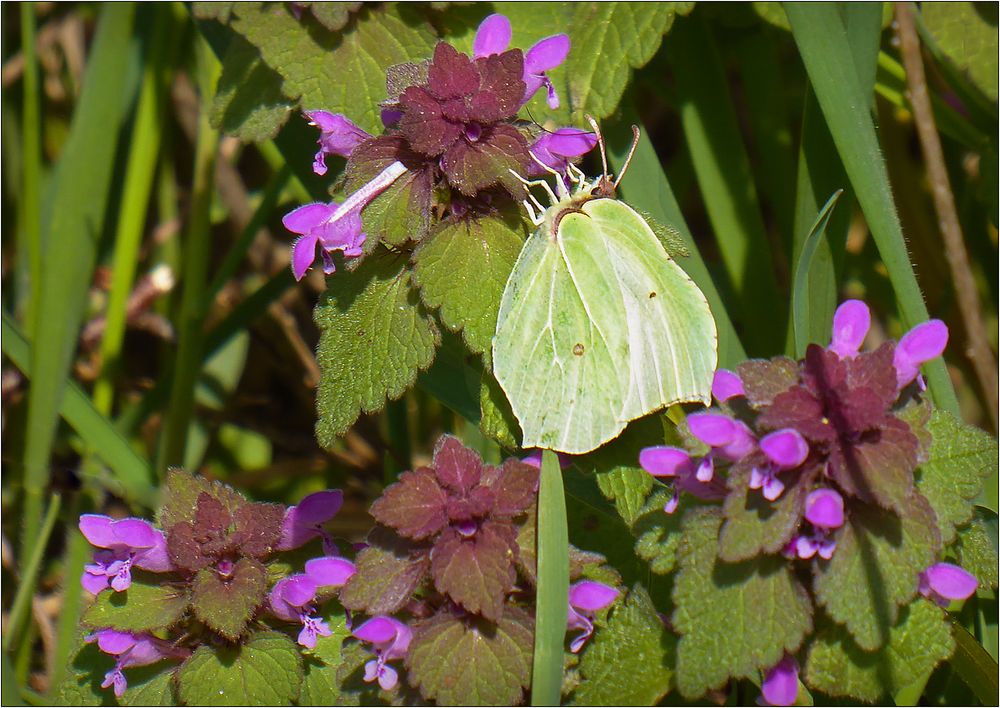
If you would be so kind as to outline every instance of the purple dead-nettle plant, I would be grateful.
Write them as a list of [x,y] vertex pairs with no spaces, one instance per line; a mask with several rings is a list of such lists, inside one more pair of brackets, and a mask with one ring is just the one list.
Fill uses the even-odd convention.
[[306,118],[321,131],[312,169],[319,175],[327,173],[326,157],[335,155],[347,158],[343,201],[309,203],[287,214],[282,221],[287,229],[298,236],[293,246],[292,267],[296,279],[301,279],[319,256],[328,275],[336,270],[333,253],[339,251],[345,259],[358,259],[389,234],[379,224],[373,232],[364,222],[364,210],[384,193],[406,190],[407,208],[414,213],[405,240],[418,242],[428,233],[433,214],[464,218],[494,211],[500,198],[523,198],[524,187],[514,175],[537,174],[543,164],[559,171],[595,146],[596,136],[571,127],[541,134],[535,141],[517,119],[518,110],[544,86],[550,106],[558,107],[559,99],[547,72],[561,64],[570,50],[570,40],[564,33],[541,40],[526,52],[510,48],[511,25],[503,15],[492,15],[482,22],[476,36],[472,58],[439,41],[429,62],[392,66],[387,73],[388,99],[380,105],[384,132],[372,137],[345,116],[321,110],[306,110]]
[[136,633],[119,631],[112,629],[101,629],[89,635],[84,639],[88,643],[96,642],[99,650],[115,658],[115,666],[107,672],[101,685],[102,689],[112,687],[116,697],[121,697],[127,689],[127,680],[123,670],[128,667],[145,666],[170,658],[178,659],[187,657],[191,651],[174,646],[170,643],[147,633]]
[[270,609],[278,618],[291,622],[302,623],[302,628],[297,638],[299,644],[310,649],[315,648],[319,636],[331,636],[332,632],[326,622],[316,615],[317,595],[325,589],[339,588],[345,584],[356,571],[355,565],[349,560],[334,556],[310,559],[305,565],[305,573],[292,575],[278,581],[272,589],[269,598]]
[[377,681],[382,690],[391,691],[398,683],[398,672],[386,662],[405,658],[413,636],[411,629],[404,623],[392,617],[380,615],[366,621],[353,632],[353,636],[370,645],[375,658],[366,663],[364,669],[364,681],[369,683]]
[[569,590],[567,620],[567,631],[582,630],[582,633],[571,639],[570,648],[571,653],[578,653],[594,633],[593,617],[597,612],[611,606],[620,595],[618,590],[603,583],[589,580],[583,580],[572,585]]
[[93,563],[86,565],[81,580],[83,587],[94,595],[109,586],[118,592],[127,590],[132,582],[131,571],[133,567],[159,573],[173,571],[163,532],[144,519],[130,518],[115,520],[103,515],[85,514],[79,520],[80,531],[91,545],[99,549],[94,553]]

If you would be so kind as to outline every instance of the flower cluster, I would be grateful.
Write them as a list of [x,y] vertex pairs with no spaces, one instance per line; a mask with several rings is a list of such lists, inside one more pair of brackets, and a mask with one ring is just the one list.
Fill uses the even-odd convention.
[[[559,170],[594,147],[596,136],[570,127],[542,133],[533,143],[515,120],[520,109],[544,86],[550,107],[559,107],[559,97],[547,72],[564,62],[571,42],[564,33],[545,38],[524,53],[519,49],[508,49],[513,31],[506,17],[495,14],[484,19],[476,34],[472,58],[440,41],[430,62],[391,67],[387,76],[388,100],[382,104],[383,135],[371,136],[345,116],[321,110],[306,110],[306,118],[321,131],[313,166],[319,176],[327,172],[326,158],[334,154],[348,159],[346,186],[351,193],[343,202],[313,203],[299,207],[285,216],[282,224],[297,237],[292,250],[292,270],[300,280],[320,255],[326,274],[335,272],[334,251],[340,251],[344,258],[361,257],[368,235],[362,221],[362,210],[394,185],[408,187],[408,206],[415,211],[414,223],[427,222],[434,202],[449,194],[441,205],[457,215],[467,213],[470,204],[490,204],[490,190],[499,187],[518,197],[524,190],[511,173],[536,174],[542,165]],[[408,239],[418,241],[426,231],[418,229]]]
[[[158,519],[161,528],[142,518],[113,519],[105,515],[85,514],[79,520],[80,531],[96,551],[81,577],[81,585],[93,595],[115,596],[116,611],[133,618],[134,631],[121,631],[116,627],[96,626],[86,640],[115,659],[114,668],[106,674],[102,687],[112,687],[116,696],[122,696],[128,687],[125,668],[187,658],[192,652],[191,638],[204,637],[206,628],[231,643],[248,637],[253,620],[265,609],[278,619],[301,624],[297,642],[304,647],[315,648],[318,637],[332,634],[317,610],[355,573],[354,563],[337,555],[337,547],[324,525],[339,511],[344,497],[339,490],[327,490],[308,495],[293,507],[249,502],[229,487],[208,482],[180,470],[170,470]],[[155,584],[170,590],[158,595],[173,606],[169,631],[174,640],[162,636],[160,620],[146,626],[149,609],[131,606],[145,595],[127,592],[138,583],[143,593],[155,593]],[[286,566],[267,565],[278,552],[298,550],[315,541],[322,554],[305,561],[303,573],[287,575]],[[268,593],[268,579],[272,568],[279,578]]]

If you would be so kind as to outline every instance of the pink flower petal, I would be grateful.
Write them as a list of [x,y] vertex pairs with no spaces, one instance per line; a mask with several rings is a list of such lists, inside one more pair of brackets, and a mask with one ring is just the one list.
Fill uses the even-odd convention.
[[296,234],[306,234],[321,225],[335,213],[338,205],[317,202],[301,206],[290,212],[283,217],[282,222],[286,229]]
[[759,442],[760,448],[771,461],[781,469],[790,469],[799,465],[807,458],[809,451],[808,445],[798,430],[787,428],[767,434]]
[[913,328],[900,339],[894,352],[894,366],[897,372],[897,384],[899,388],[906,386],[917,376],[920,365],[941,355],[946,347],[948,339],[948,328],[941,320],[931,320]]
[[786,655],[781,661],[767,672],[761,688],[763,698],[769,704],[775,706],[789,706],[794,703],[798,692],[798,665],[794,657]]
[[614,588],[598,582],[585,580],[576,583],[569,589],[569,604],[580,611],[595,612],[611,605],[620,593]]
[[687,452],[679,448],[668,446],[655,446],[642,449],[639,455],[639,463],[647,472],[656,477],[673,477],[684,471],[690,471],[691,465],[691,459]]
[[959,566],[950,563],[942,562],[931,566],[923,572],[923,576],[931,591],[941,597],[950,600],[964,600],[971,596],[978,589],[978,581],[974,576]]
[[712,389],[712,393],[715,398],[720,401],[725,401],[731,398],[745,395],[744,387],[742,382],[738,375],[731,371],[724,369],[718,369],[713,378]]
[[850,358],[856,356],[865,338],[870,327],[870,312],[868,306],[860,300],[848,300],[841,304],[834,313],[832,339],[829,349],[842,358]]
[[510,44],[512,33],[510,21],[503,14],[492,14],[483,20],[477,30],[473,45],[473,55],[476,59],[504,52]]
[[842,496],[836,490],[825,488],[815,490],[808,495],[805,506],[805,518],[815,526],[827,529],[840,528],[844,522],[844,504]]
[[343,586],[356,572],[355,564],[344,558],[333,556],[310,559],[305,565],[305,572],[319,587],[330,586]]
[[526,53],[524,57],[524,68],[526,74],[535,74],[552,69],[562,64],[569,52],[571,44],[570,39],[567,34],[558,34],[543,39],[532,46]]

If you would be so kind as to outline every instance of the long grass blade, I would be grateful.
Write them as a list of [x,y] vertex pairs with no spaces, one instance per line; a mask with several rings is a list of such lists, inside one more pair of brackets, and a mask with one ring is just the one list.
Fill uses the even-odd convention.
[[531,700],[532,706],[557,706],[560,701],[564,661],[563,652],[568,606],[568,585],[569,575],[567,518],[562,474],[557,456],[553,451],[543,451],[538,501],[537,532],[537,575],[535,631]]
[[92,275],[110,182],[118,132],[129,103],[127,75],[134,5],[125,3],[104,5],[85,74],[81,97],[75,112],[68,140],[61,156],[45,204],[42,227],[46,253],[51,254],[42,271],[42,283],[35,309],[31,366],[34,375],[29,393],[27,433],[24,462],[24,493],[22,549],[26,552],[34,546],[42,516],[43,499],[49,480],[49,457],[55,435],[58,412],[65,388],[86,300],[85,294]]
[[21,17],[22,49],[24,59],[22,127],[22,158],[21,193],[19,203],[21,233],[20,238],[28,254],[30,293],[24,319],[29,327],[33,325],[35,309],[38,303],[42,277],[42,250],[40,215],[41,143],[42,122],[40,115],[40,98],[37,55],[35,45],[36,39],[35,4],[27,2],[20,5]]
[[[114,477],[103,481],[105,488],[126,499],[150,508],[156,505],[157,492],[151,481],[151,469],[147,462],[135,452],[110,421],[97,410],[84,391],[74,381],[67,384],[59,409],[59,414],[81,438],[88,448],[94,452],[112,471]],[[2,351],[33,384],[31,348],[14,321],[7,313],[2,313]]]
[[[872,99],[860,87],[846,31],[838,16],[836,7],[830,4],[789,2],[784,5],[798,47],[824,116],[888,273],[899,303],[904,325],[910,327],[927,320],[929,316],[911,266],[869,107]],[[943,361],[939,359],[926,365],[929,386],[935,405],[957,414],[957,400]]]
[[828,200],[816,218],[804,242],[803,248],[796,267],[793,282],[793,323],[797,358],[804,357],[807,345],[811,342],[809,325],[808,296],[809,271],[816,248],[824,234],[833,209],[844,190],[838,190]]
[[956,643],[956,649],[950,661],[951,666],[982,703],[982,705],[997,705],[1000,692],[1000,684],[998,684],[998,664],[984,647],[963,627],[957,623],[952,626],[952,633]]
[[702,17],[698,13],[677,22],[666,45],[675,80],[680,118],[696,177],[735,298],[737,318],[743,322],[747,347],[755,354],[771,354],[784,331],[781,302],[766,229],[763,222],[750,163],[740,130],[725,71],[713,37]]
[[6,654],[15,646],[28,612],[31,600],[35,593],[41,563],[61,505],[61,496],[52,495],[34,547],[22,569],[3,642],[3,649]]

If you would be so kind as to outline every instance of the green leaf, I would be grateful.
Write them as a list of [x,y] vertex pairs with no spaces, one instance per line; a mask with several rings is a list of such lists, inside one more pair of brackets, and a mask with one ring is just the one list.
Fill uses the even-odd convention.
[[210,118],[213,126],[246,142],[259,142],[274,137],[287,120],[294,105],[281,91],[282,79],[280,75],[264,63],[257,48],[239,34],[230,40],[222,61],[222,71],[210,111]]
[[737,564],[725,563],[716,559],[717,541],[722,518],[718,508],[706,507],[689,511],[685,516],[673,596],[676,607],[672,618],[673,626],[681,636],[677,649],[677,686],[684,698],[696,698],[723,685],[730,678],[756,677],[758,670],[775,665],[786,652],[794,652],[812,628],[812,611],[808,594],[795,578],[786,559],[780,556],[768,556]]
[[168,627],[179,620],[189,605],[190,598],[184,589],[156,584],[149,584],[133,576],[133,582],[127,590],[118,593],[109,587],[100,593],[93,604],[83,613],[82,622],[90,627],[99,628],[110,628],[122,631],[150,631]]
[[116,705],[111,689],[104,689],[100,685],[106,672],[113,668],[114,662],[111,656],[101,653],[96,643],[84,643],[82,633],[76,638],[77,646],[64,679],[52,690],[57,704],[67,706],[87,706]]
[[680,504],[673,514],[667,514],[663,508],[673,494],[667,489],[658,489],[650,497],[631,525],[632,534],[636,536],[635,551],[636,555],[647,562],[652,572],[660,575],[671,574],[676,567],[677,551],[681,541],[681,523],[686,507],[687,497],[682,497]]
[[966,72],[979,89],[994,102],[998,99],[998,19],[997,8],[990,3],[966,2],[947,3],[941,2],[925,2],[920,4],[920,16],[926,28],[933,36],[939,48],[961,71]]
[[371,252],[379,242],[395,246],[401,245],[411,241],[421,241],[426,237],[431,221],[430,210],[432,185],[428,171],[408,171],[381,194],[367,205],[362,212],[363,227],[367,237],[365,252]]
[[507,399],[495,378],[490,371],[484,371],[481,378],[480,395],[480,402],[481,414],[479,425],[483,434],[499,443],[503,448],[516,449],[521,447],[521,431]]
[[201,646],[182,665],[178,674],[179,693],[182,701],[191,705],[222,706],[269,705],[290,705],[298,694],[302,675],[301,657],[294,643],[284,635],[270,630],[254,634],[246,643],[234,646]]
[[393,613],[408,602],[411,595],[428,574],[430,562],[428,550],[409,543],[384,527],[376,527],[367,539],[369,545],[355,559],[357,571],[340,592],[340,600],[347,609],[366,612],[371,615]]
[[235,565],[230,578],[222,579],[215,568],[202,568],[192,581],[192,608],[199,619],[228,639],[235,640],[243,633],[255,610],[264,600],[268,590],[266,569],[261,563],[250,558],[241,558]]
[[594,477],[601,492],[605,497],[614,502],[616,509],[625,523],[629,525],[633,524],[644,510],[646,501],[655,484],[653,477],[640,467],[626,466],[619,466],[604,472],[599,473]]
[[832,696],[844,696],[868,702],[874,702],[905,687],[917,677],[931,672],[937,664],[950,656],[955,646],[945,614],[939,607],[924,599],[919,599],[901,611],[898,623],[891,628],[887,644],[881,651],[867,652],[861,649],[843,628],[828,621],[819,631],[809,650],[804,669],[806,685]]
[[920,466],[917,481],[917,488],[929,501],[936,515],[944,544],[948,544],[955,538],[955,527],[966,523],[973,517],[973,502],[987,477],[998,468],[998,448],[996,438],[975,427],[966,424],[949,412],[935,409],[928,425],[932,438],[927,461]]
[[413,625],[414,634],[406,659],[409,683],[418,688],[425,699],[435,701],[440,705],[514,705],[520,701],[524,690],[530,684],[533,634],[533,623],[530,616],[520,608],[509,606],[505,610],[503,617],[496,625],[473,617],[457,618],[448,610]]
[[[898,300],[904,326],[911,327],[930,319],[912,267],[893,199],[892,192],[870,110],[870,97],[861,88],[852,55],[852,46],[836,5],[786,2],[784,8],[792,27],[794,38],[832,136],[888,274]],[[957,400],[942,360],[938,359],[925,366],[932,396],[937,406],[957,413]]]
[[123,696],[119,699],[122,704],[130,706],[175,706],[179,704],[174,678],[176,665],[166,667],[161,663],[150,666],[145,666],[129,669],[127,675],[128,687]]
[[962,626],[953,624],[953,635],[956,647],[951,663],[955,671],[974,692],[983,705],[992,705],[998,702],[998,666],[996,661],[982,644]]
[[307,6],[309,11],[328,31],[335,32],[342,29],[347,23],[352,13],[362,6],[362,2],[310,2],[302,4]]
[[415,382],[418,372],[431,364],[439,338],[437,327],[411,287],[406,255],[380,249],[367,257],[354,271],[341,270],[328,279],[328,289],[314,314],[321,333],[317,357],[322,374],[317,396],[319,416],[316,431],[320,445],[328,447],[351,426],[362,412],[373,412],[382,408],[387,399],[397,399]]
[[[264,61],[283,77],[281,93],[298,101],[305,110],[321,109],[344,114],[362,128],[372,133],[382,131],[379,102],[386,98],[386,69],[392,65],[424,59],[431,55],[435,42],[431,28],[409,9],[400,7],[366,8],[352,18],[353,26],[343,33],[330,33],[314,17],[304,14],[301,20],[296,19],[287,5],[268,3],[241,3],[233,6],[232,28],[257,47]],[[334,77],[350,77],[350,80],[338,80]]]
[[351,633],[347,626],[346,616],[343,611],[333,608],[334,602],[323,614],[323,618],[327,623],[332,633],[329,637],[318,637],[316,647],[304,653],[304,671],[300,694],[296,702],[301,706],[335,706],[341,690],[337,680],[337,670],[341,663],[343,642]]
[[637,584],[629,593],[625,601],[615,606],[605,624],[598,623],[593,639],[583,653],[579,666],[582,680],[571,698],[571,705],[656,705],[671,687],[677,638],[666,629],[645,589]]
[[830,197],[817,216],[804,241],[795,270],[793,286],[793,324],[796,356],[801,357],[805,355],[806,348],[813,340],[810,335],[811,329],[809,315],[809,276],[814,254],[824,235],[834,207],[843,193],[843,189],[837,191]]
[[565,494],[561,469],[556,453],[546,449],[542,454],[536,518],[536,568],[535,631],[531,697],[533,705],[558,705],[563,679],[563,649],[568,608],[568,584],[570,571],[568,553],[569,546]]
[[488,217],[472,220],[445,222],[423,241],[414,254],[414,281],[420,286],[422,299],[429,308],[440,309],[441,320],[450,330],[462,332],[463,338],[470,350],[476,353],[488,352],[495,332],[499,305],[507,280],[523,246],[526,235],[521,219]]
[[747,560],[763,553],[778,553],[795,533],[801,522],[806,498],[812,490],[812,483],[818,470],[802,471],[786,476],[787,485],[780,498],[772,502],[766,500],[760,490],[749,489],[750,465],[738,463],[730,472],[727,482],[729,489],[723,507],[726,519],[719,538],[719,556],[722,560],[733,562]]
[[816,561],[814,589],[818,604],[823,605],[834,620],[844,625],[861,648],[873,652],[888,641],[890,628],[896,623],[899,607],[909,602],[917,594],[918,574],[935,561],[940,543],[933,512],[926,500],[914,493],[901,518],[892,512],[853,501],[847,512],[847,522],[836,537],[837,547],[830,561]]
[[959,565],[977,577],[981,589],[998,587],[998,573],[997,560],[998,556],[997,525],[996,517],[988,519],[977,516],[970,524],[957,530],[957,541],[955,548]]

